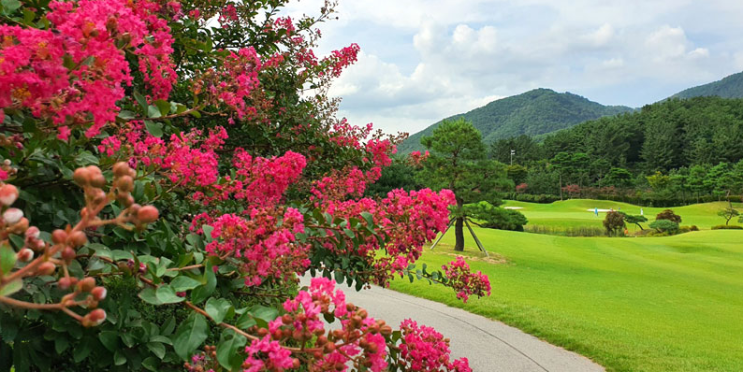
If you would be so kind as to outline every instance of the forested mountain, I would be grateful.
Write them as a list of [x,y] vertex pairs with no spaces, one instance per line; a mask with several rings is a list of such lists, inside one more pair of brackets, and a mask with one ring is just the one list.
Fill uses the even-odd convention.
[[[446,119],[456,119],[463,117],[474,125],[481,132],[485,142],[489,143],[499,139],[514,137],[524,134],[532,136],[553,132],[573,126],[586,121],[632,111],[630,107],[618,106],[605,106],[574,94],[568,93],[560,93],[547,89],[537,89],[522,94],[501,99],[490,103],[485,106],[466,113],[453,116]],[[424,130],[411,136],[399,146],[398,152],[403,154],[418,150],[423,150],[420,140],[422,136],[431,134],[434,128],[438,126],[440,122],[430,126]]]
[[687,89],[679,93],[675,94],[672,98],[688,98],[704,96],[716,96],[724,98],[743,98],[743,72],[731,75],[719,81]]
[[743,157],[743,99],[725,99],[717,97],[698,97],[689,99],[673,99],[646,106],[637,112],[588,122],[546,137],[541,147],[539,158],[550,159],[560,152],[585,153],[593,160],[603,159],[611,165],[652,172],[668,170],[702,164],[716,164],[720,162],[736,162]]

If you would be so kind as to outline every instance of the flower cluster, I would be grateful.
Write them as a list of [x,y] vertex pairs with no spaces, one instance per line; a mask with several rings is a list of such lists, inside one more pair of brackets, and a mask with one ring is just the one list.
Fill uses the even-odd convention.
[[194,197],[207,203],[216,200],[226,200],[230,198],[244,201],[249,205],[260,205],[264,207],[274,206],[281,201],[288,187],[297,181],[306,165],[306,159],[302,155],[290,151],[280,157],[265,158],[252,156],[239,147],[233,154],[233,165],[236,170],[235,177],[225,176],[223,182],[212,186],[209,195],[198,193]]
[[256,208],[251,211],[249,220],[233,214],[222,215],[214,221],[211,237],[216,240],[207,245],[206,250],[208,254],[218,256],[224,259],[228,258],[233,259],[241,265],[241,272],[245,277],[245,283],[249,286],[258,286],[267,278],[275,278],[283,280],[294,280],[295,274],[304,273],[309,265],[308,254],[308,246],[297,241],[295,235],[304,232],[303,216],[296,209],[288,208],[282,213],[278,209]]
[[[400,348],[402,359],[398,363],[409,371],[470,371],[466,358],[451,362],[449,355],[448,340],[444,340],[442,336],[428,327],[420,327],[409,321],[402,322],[403,339],[398,347],[391,337],[394,329],[381,320],[375,320],[363,309],[346,302],[344,292],[335,289],[335,282],[325,278],[313,278],[308,291],[300,291],[296,297],[283,303],[286,314],[269,323],[269,328],[260,333],[260,338],[253,341],[246,349],[248,356],[243,365],[246,371],[283,370],[299,367],[301,356],[308,371],[346,371],[350,365],[359,370],[384,371],[387,367],[388,348]],[[340,328],[328,331],[324,320],[329,318],[339,321]],[[283,346],[290,343],[301,344],[306,346],[300,349]]]
[[400,350],[403,364],[402,371],[444,371],[471,372],[471,369],[466,358],[450,361],[449,356],[450,352],[449,347],[449,340],[444,338],[441,334],[434,329],[426,326],[420,326],[414,321],[409,319],[402,322],[401,327],[403,342],[400,346]]
[[75,2],[52,1],[49,5],[52,11],[46,17],[54,25],[54,30],[25,29],[17,26],[0,26],[0,55],[0,107],[26,107],[38,118],[51,118],[54,124],[59,127],[60,139],[66,140],[70,133],[68,126],[87,125],[91,115],[93,124],[86,131],[87,138],[97,136],[104,125],[113,121],[118,111],[117,102],[124,97],[123,84],[131,84],[132,79],[125,53],[120,46],[129,46],[140,59],[140,66],[156,97],[166,98],[176,77],[170,58],[172,39],[166,22],[155,15],[160,5],[146,0],[131,2],[123,0],[108,0],[102,1],[83,0]]
[[[382,242],[375,236],[367,236],[363,243],[356,245],[347,237],[348,241],[342,243],[330,238],[323,241],[323,246],[328,250],[344,255],[351,255],[364,259],[374,272],[367,279],[379,285],[387,285],[395,272],[401,272],[420,257],[424,244],[433,240],[437,234],[445,229],[449,221],[449,206],[455,203],[454,194],[447,189],[437,193],[429,189],[425,189],[418,191],[393,190],[383,200],[375,200],[368,198],[340,201],[326,199],[322,205],[323,210],[333,216],[348,220],[352,218],[361,219],[362,213],[368,213],[372,218],[373,224],[377,226]],[[376,253],[382,248],[388,255],[380,256]],[[328,231],[327,235],[333,237],[332,231]]]
[[471,295],[475,295],[479,297],[488,296],[491,294],[491,285],[488,277],[480,272],[472,273],[469,266],[460,255],[454,261],[442,267],[449,281],[449,286],[453,288],[457,293],[457,297],[466,302]]
[[418,167],[422,165],[422,161],[423,163],[430,155],[429,151],[426,150],[422,155],[420,151],[414,151],[409,154],[409,158],[408,158],[411,165]]
[[262,68],[261,59],[253,47],[241,48],[236,52],[230,51],[228,56],[223,59],[223,66],[219,69],[209,69],[196,77],[192,89],[195,95],[201,96],[204,103],[216,107],[226,106],[234,111],[240,120],[255,113],[256,109],[247,104],[246,99],[250,97],[252,92],[260,85],[258,74]]

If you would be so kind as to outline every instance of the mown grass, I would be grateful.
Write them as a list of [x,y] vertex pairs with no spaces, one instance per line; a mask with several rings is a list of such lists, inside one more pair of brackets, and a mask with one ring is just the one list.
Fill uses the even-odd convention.
[[[727,202],[716,202],[669,208],[661,208],[641,207],[630,204],[618,202],[583,199],[575,199],[546,204],[542,204],[512,201],[507,201],[504,207],[517,207],[529,220],[528,226],[540,226],[558,228],[593,227],[603,228],[602,222],[606,213],[599,212],[598,216],[586,210],[595,208],[620,210],[629,214],[640,215],[641,208],[650,222],[654,221],[655,215],[666,209],[672,209],[678,215],[682,217],[682,225],[688,226],[695,225],[704,230],[716,225],[725,224],[725,220],[716,214],[727,206]],[[628,225],[629,230],[633,232],[640,229],[635,225]],[[739,210],[743,210],[743,203],[733,203]],[[730,224],[737,224],[737,218],[732,220]],[[647,224],[642,225],[647,229]]]
[[[548,341],[587,356],[612,371],[743,371],[743,231],[703,231],[662,238],[574,238],[483,229],[475,230],[488,251],[504,257],[507,263],[497,264],[476,260],[477,250],[468,235],[466,253],[475,257],[469,260],[473,270],[481,270],[489,276],[494,290],[491,297],[471,300],[467,305],[459,302],[447,288],[421,282],[393,281],[393,289],[441,302],[505,322]],[[452,260],[453,234],[448,234],[434,252],[427,250],[421,261],[437,267]],[[708,217],[693,211],[716,210],[711,205],[676,208],[678,213],[703,226]],[[586,209],[592,202],[572,207]],[[646,214],[655,213],[656,209],[646,208]]]

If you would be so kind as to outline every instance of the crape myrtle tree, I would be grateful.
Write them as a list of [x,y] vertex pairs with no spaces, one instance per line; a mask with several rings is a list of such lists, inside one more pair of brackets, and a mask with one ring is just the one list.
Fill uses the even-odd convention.
[[[278,15],[286,0],[236,2],[192,0],[173,2],[149,0],[9,1],[0,5],[0,371],[87,371],[96,370],[207,371],[249,370],[470,371],[466,359],[450,360],[448,340],[432,329],[408,319],[395,328],[347,301],[335,282],[360,289],[369,284],[387,285],[396,275],[422,278],[452,287],[462,300],[491,293],[488,279],[459,259],[436,270],[414,268],[423,246],[446,227],[455,195],[449,190],[393,191],[381,197],[363,198],[364,191],[390,163],[398,139],[373,131],[371,125],[357,127],[335,116],[337,102],[326,95],[331,82],[356,59],[359,48],[355,44],[318,58],[313,51],[319,38],[318,23],[334,17],[335,2],[327,1],[316,16],[292,19]],[[298,274],[321,274],[306,288],[298,288]]]
[[464,221],[466,217],[464,209],[465,204],[486,201],[493,205],[502,204],[498,197],[499,189],[506,187],[510,184],[506,178],[504,165],[487,158],[486,149],[482,141],[481,134],[472,124],[460,118],[456,120],[445,120],[433,131],[432,135],[423,137],[420,142],[429,150],[429,156],[423,163],[423,168],[419,174],[422,183],[435,190],[451,190],[455,193],[456,205],[454,210],[456,246],[455,251],[464,251]]

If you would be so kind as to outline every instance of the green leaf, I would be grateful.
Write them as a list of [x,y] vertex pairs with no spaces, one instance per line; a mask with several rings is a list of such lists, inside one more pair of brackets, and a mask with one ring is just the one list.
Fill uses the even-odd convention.
[[120,366],[126,363],[126,357],[122,354],[120,350],[117,350],[114,354],[114,363],[116,366]]
[[241,329],[247,329],[251,327],[256,325],[257,323],[253,317],[250,313],[246,312],[246,313],[242,314],[236,323],[236,326]]
[[197,280],[184,275],[180,275],[173,280],[169,285],[177,292],[182,292],[186,291],[191,290],[203,284]]
[[205,238],[207,242],[211,242],[213,239],[211,234],[214,229],[212,226],[208,225],[203,225],[202,228],[204,235]]
[[148,349],[160,359],[162,360],[164,358],[166,351],[165,347],[162,343],[156,342],[148,342],[147,345]]
[[207,302],[205,306],[205,310],[215,323],[221,323],[227,318],[234,316],[234,308],[228,300],[224,299],[220,299],[210,298]]
[[99,334],[99,339],[105,348],[112,352],[118,351],[119,347],[119,337],[117,332],[113,331],[104,331]]
[[374,225],[373,216],[371,213],[367,212],[362,212],[361,215],[366,221],[368,225],[369,226],[370,226]]
[[147,130],[152,136],[157,137],[159,138],[163,136],[163,131],[162,127],[163,127],[161,123],[153,122],[154,121],[145,120],[144,123]]
[[149,341],[151,342],[164,343],[162,344],[172,345],[172,340],[169,338],[165,336],[161,335],[156,335],[158,336],[152,336]]
[[167,116],[171,110],[171,106],[170,102],[163,100],[158,100],[154,102],[157,107],[161,116]]
[[207,262],[205,269],[204,278],[206,283],[194,289],[191,293],[191,299],[194,304],[198,304],[204,301],[212,295],[215,291],[217,282],[215,273],[213,272],[211,263]]
[[355,233],[351,230],[346,228],[345,230],[344,228],[344,232],[349,238],[353,239],[355,237]]
[[226,332],[222,333],[221,338],[216,350],[218,363],[228,370],[238,370],[244,359],[238,351],[247,344],[247,338],[241,335],[236,334],[233,330],[229,330]]
[[3,13],[7,15],[13,14],[12,13],[16,10],[21,7],[21,3],[17,0],[2,0],[1,3],[3,7]]
[[83,341],[78,345],[73,348],[73,359],[76,364],[80,362],[89,356],[92,350],[89,341]]
[[90,165],[92,164],[97,165],[99,164],[99,160],[97,156],[93,155],[90,151],[84,151],[80,153],[75,157],[75,163],[81,166],[85,166]]
[[207,323],[206,319],[203,315],[196,313],[192,313],[178,329],[174,338],[173,344],[176,354],[183,360],[188,360],[192,354],[207,338]]
[[147,370],[155,372],[158,372],[159,370],[160,363],[158,359],[154,357],[148,357],[142,362],[142,366],[146,368]]
[[121,250],[115,250],[111,252],[111,257],[114,261],[125,260],[134,259],[133,253]]
[[17,279],[8,283],[2,287],[0,289],[0,296],[6,297],[11,295],[19,291],[23,288],[23,283],[22,279]]
[[156,296],[159,301],[163,304],[168,304],[177,303],[185,301],[186,297],[179,297],[171,286],[166,285],[159,287],[156,291]]
[[15,264],[16,260],[16,253],[11,247],[7,245],[2,245],[4,246],[0,246],[0,270],[3,275],[10,273]]
[[162,304],[158,298],[155,289],[151,287],[148,287],[143,290],[138,295],[141,299],[147,303],[155,305],[160,305]]
[[61,335],[57,335],[54,340],[55,346],[55,350],[57,354],[62,354],[69,346],[69,339],[65,336]]
[[146,100],[144,96],[142,96],[139,92],[135,91],[133,94],[133,95],[135,99],[146,113],[148,106],[148,105]]
[[267,322],[273,321],[277,318],[279,314],[278,310],[272,307],[257,306],[252,309],[250,313],[256,318],[261,319]]
[[148,105],[147,112],[147,116],[150,118],[158,118],[162,116],[159,108],[157,107],[159,106],[152,105]]
[[135,118],[136,117],[135,113],[132,112],[127,110],[121,110],[118,115],[119,118],[126,120],[130,120]]

